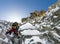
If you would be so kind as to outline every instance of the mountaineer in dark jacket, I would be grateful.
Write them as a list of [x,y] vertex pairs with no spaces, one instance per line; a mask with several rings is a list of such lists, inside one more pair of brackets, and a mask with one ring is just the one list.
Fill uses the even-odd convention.
[[9,33],[10,35],[13,31],[14,33],[14,34],[18,36],[18,29],[19,27],[17,22],[15,22],[12,24],[12,28],[5,33],[8,34]]

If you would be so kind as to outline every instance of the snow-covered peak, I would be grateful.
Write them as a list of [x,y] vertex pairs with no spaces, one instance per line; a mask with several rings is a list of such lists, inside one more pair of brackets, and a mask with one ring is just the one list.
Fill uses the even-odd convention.
[[30,29],[28,28],[32,29],[36,29],[36,27],[29,23],[27,23],[19,27],[22,29]]

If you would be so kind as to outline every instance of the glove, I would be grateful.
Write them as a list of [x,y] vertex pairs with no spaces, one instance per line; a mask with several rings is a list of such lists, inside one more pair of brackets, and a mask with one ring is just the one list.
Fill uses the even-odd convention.
[[11,32],[6,32],[5,35],[7,35],[9,33],[11,36]]
[[5,35],[6,35],[10,32],[6,32]]

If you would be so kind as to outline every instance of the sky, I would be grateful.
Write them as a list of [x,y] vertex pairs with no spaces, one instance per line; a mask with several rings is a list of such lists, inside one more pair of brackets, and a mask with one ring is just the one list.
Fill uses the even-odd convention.
[[34,12],[36,10],[41,11],[42,10],[46,10],[47,11],[49,6],[50,6],[56,2],[58,1],[56,0],[0,0],[0,19],[3,20],[9,21],[12,22],[21,22],[21,19],[29,16],[31,12]]

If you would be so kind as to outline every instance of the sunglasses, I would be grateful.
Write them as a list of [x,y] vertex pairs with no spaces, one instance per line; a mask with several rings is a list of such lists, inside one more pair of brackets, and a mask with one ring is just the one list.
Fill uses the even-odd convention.
[[11,25],[14,26],[18,26],[16,25]]

